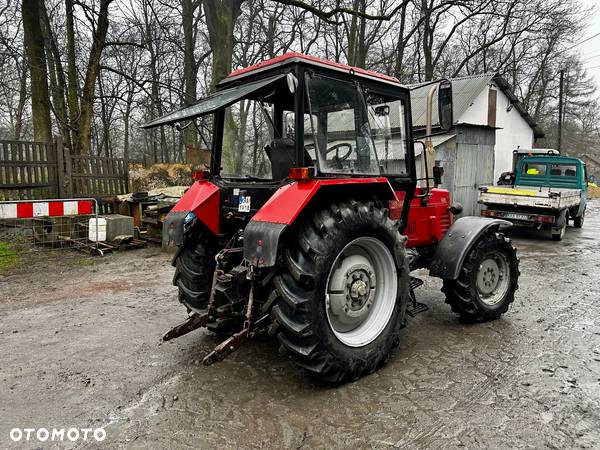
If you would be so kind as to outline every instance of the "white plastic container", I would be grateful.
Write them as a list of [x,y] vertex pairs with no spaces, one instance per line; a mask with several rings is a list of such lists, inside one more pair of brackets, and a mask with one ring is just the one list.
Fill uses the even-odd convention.
[[93,242],[97,242],[106,241],[107,235],[107,219],[100,217],[97,219],[92,217],[89,221],[89,234],[88,239]]

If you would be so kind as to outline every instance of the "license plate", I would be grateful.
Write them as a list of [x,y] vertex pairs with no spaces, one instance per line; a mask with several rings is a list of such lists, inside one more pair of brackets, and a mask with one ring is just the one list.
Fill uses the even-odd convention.
[[503,216],[508,219],[521,220],[528,220],[529,218],[529,216],[524,214],[508,213],[507,213]]
[[251,204],[251,197],[249,196],[239,196],[238,212],[250,212]]

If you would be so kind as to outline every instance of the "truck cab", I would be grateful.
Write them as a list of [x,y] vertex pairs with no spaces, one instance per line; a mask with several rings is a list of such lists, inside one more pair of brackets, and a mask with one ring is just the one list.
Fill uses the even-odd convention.
[[587,202],[587,172],[585,164],[580,159],[564,156],[550,155],[548,156],[537,156],[525,157],[519,162],[516,174],[515,185],[554,189],[574,189],[580,191],[580,201],[578,205],[569,209],[569,216],[573,219],[584,214]]

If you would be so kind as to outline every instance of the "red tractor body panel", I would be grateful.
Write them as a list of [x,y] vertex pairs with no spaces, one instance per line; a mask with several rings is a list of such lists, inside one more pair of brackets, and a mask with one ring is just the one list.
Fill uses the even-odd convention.
[[[448,209],[450,206],[450,196],[448,190],[435,188],[430,191],[426,206],[422,204],[422,199],[417,197],[412,200],[409,212],[408,221],[405,232],[408,238],[407,247],[420,247],[438,243],[449,229],[453,221],[453,217]],[[399,206],[401,209],[401,203],[404,198],[405,192],[396,192],[399,202]],[[415,195],[420,195],[423,191],[418,187]],[[392,218],[394,218],[394,209],[392,206]]]
[[336,185],[384,184],[388,186],[391,195],[395,194],[387,179],[383,177],[375,177],[373,178],[333,179],[315,179],[290,183],[278,189],[275,193],[252,218],[251,220],[255,222],[265,222],[283,224],[288,225],[292,224],[299,214],[322,187]]
[[194,182],[173,208],[171,212],[193,212],[204,225],[214,234],[218,234],[220,230],[219,224],[220,210],[220,191],[218,187],[206,180]]

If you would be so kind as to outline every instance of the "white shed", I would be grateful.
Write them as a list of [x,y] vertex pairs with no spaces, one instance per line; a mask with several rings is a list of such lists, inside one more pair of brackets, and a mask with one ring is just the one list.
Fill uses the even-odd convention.
[[[518,101],[507,82],[499,75],[491,73],[452,79],[453,95],[453,128],[447,133],[436,136],[433,141],[436,152],[436,164],[444,168],[442,187],[449,190],[453,201],[463,203],[463,215],[478,215],[477,194],[479,186],[494,184],[502,172],[511,170],[514,148],[531,148],[536,139],[544,136],[532,118]],[[412,119],[416,140],[424,135],[426,119],[426,99],[430,86],[419,87],[415,86],[411,92]],[[436,96],[434,96],[433,115],[432,120],[434,133],[439,129]],[[419,153],[417,159],[417,166],[421,165]]]
[[[451,79],[453,90],[453,112],[455,125],[470,125],[496,128],[494,155],[494,180],[498,179],[500,173],[511,170],[512,164],[512,151],[517,148],[531,148],[537,138],[543,137],[543,133],[515,96],[508,82],[502,77],[495,73],[488,73]],[[413,126],[418,129],[424,129],[426,118],[426,98],[429,87],[413,89],[411,95]],[[437,104],[434,104],[433,124],[438,126],[437,109]]]

